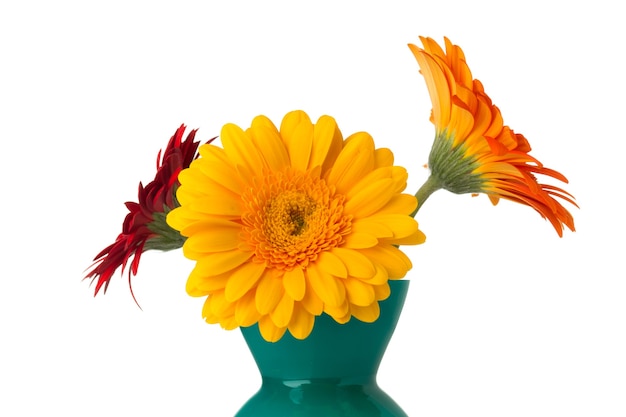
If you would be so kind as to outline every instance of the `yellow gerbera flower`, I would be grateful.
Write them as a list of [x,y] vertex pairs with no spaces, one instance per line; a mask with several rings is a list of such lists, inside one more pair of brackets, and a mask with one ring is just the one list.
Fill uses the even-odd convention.
[[417,194],[420,206],[432,192],[441,188],[457,193],[486,193],[494,205],[502,198],[528,205],[550,221],[560,237],[565,226],[574,231],[573,216],[553,197],[557,197],[575,205],[573,197],[562,189],[551,185],[538,183],[535,174],[541,174],[567,183],[567,179],[560,173],[545,167],[536,159],[527,153],[532,149],[524,136],[513,132],[509,127],[504,125],[500,111],[485,93],[481,82],[473,78],[460,47],[445,39],[445,52],[432,38],[421,38],[423,49],[411,44],[409,46],[418,62],[433,104],[431,119],[436,129],[436,137],[429,159],[430,177],[425,185]]
[[185,256],[197,262],[188,279],[187,290],[191,296],[207,296],[202,313],[208,323],[220,323],[226,330],[258,323],[263,337],[269,341],[278,341],[287,330],[296,338],[303,339],[311,333],[316,316],[326,313],[340,323],[346,323],[352,316],[367,323],[376,320],[379,314],[378,302],[389,295],[388,279],[403,278],[412,265],[408,257],[397,246],[423,243],[425,238],[411,214],[417,206],[416,197],[404,193],[408,174],[404,168],[393,165],[393,154],[388,148],[375,149],[373,138],[363,131],[344,139],[333,118],[323,115],[314,125],[304,111],[293,111],[284,116],[279,130],[266,116],[257,116],[246,131],[233,124],[224,125],[221,132],[222,148],[209,143],[199,148],[200,157],[179,175],[180,187],[177,193],[180,206],[169,213],[167,223],[187,238],[183,247]]

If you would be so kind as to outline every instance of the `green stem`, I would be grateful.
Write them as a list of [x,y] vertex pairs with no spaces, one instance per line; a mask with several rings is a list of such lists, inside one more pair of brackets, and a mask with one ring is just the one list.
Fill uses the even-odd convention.
[[415,195],[416,199],[417,197],[418,204],[416,208],[412,214],[411,212],[411,217],[414,217],[421,207],[431,194],[438,190],[442,188],[443,184],[439,179],[431,174],[426,181],[420,188]]

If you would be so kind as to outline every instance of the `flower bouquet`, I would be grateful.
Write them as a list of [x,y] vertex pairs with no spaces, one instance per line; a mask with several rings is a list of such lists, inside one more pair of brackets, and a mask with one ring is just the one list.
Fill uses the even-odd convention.
[[[334,118],[324,115],[313,122],[303,110],[289,111],[278,125],[265,116],[256,116],[246,130],[233,124],[223,125],[217,144],[214,138],[200,146],[193,129],[183,141],[185,126],[181,124],[158,159],[156,178],[146,186],[139,185],[138,201],[125,203],[129,211],[117,240],[98,254],[86,276],[95,283],[95,293],[106,290],[115,271],[128,269],[128,280],[137,273],[141,254],[147,250],[169,250],[182,248],[184,256],[196,262],[185,284],[188,295],[206,298],[201,316],[209,323],[218,323],[225,329],[241,328],[264,377],[263,388],[237,415],[295,415],[295,406],[313,410],[310,415],[404,415],[399,407],[375,386],[375,373],[402,306],[407,288],[403,279],[413,264],[401,247],[425,243],[425,236],[415,219],[421,207],[433,192],[442,189],[459,194],[486,194],[495,206],[501,198],[529,206],[550,222],[560,237],[566,227],[574,232],[574,218],[561,202],[576,206],[573,197],[563,189],[538,181],[538,174],[566,183],[566,178],[531,156],[528,140],[505,125],[501,113],[471,73],[462,50],[445,38],[445,50],[430,38],[421,38],[422,46],[409,45],[427,85],[432,105],[431,120],[435,127],[435,137],[428,161],[430,176],[415,194],[405,193],[408,171],[395,165],[392,150],[376,147],[373,137],[363,131],[344,136]],[[309,360],[306,371],[294,371],[305,358],[289,358],[291,349],[317,356],[325,349],[307,343],[319,331],[332,354],[351,342],[347,358],[323,370],[317,364],[325,361]],[[360,346],[377,356],[369,366],[351,357]],[[321,393],[331,390],[334,401],[319,401]],[[287,396],[287,405],[269,404],[278,396]],[[341,338],[352,327],[358,327],[357,336]],[[364,339],[369,334],[382,341],[379,346]],[[377,400],[358,401],[372,394]]]

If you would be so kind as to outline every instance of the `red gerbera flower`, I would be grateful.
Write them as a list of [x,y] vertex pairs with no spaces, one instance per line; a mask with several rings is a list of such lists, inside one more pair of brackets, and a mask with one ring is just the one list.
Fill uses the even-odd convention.
[[121,266],[123,272],[128,262],[132,258],[128,275],[130,288],[132,293],[131,276],[137,274],[141,254],[145,251],[152,249],[167,251],[182,247],[185,239],[179,232],[169,227],[165,220],[167,213],[179,205],[175,197],[176,190],[179,186],[178,175],[181,170],[188,167],[197,156],[197,150],[199,143],[194,141],[196,129],[192,130],[184,141],[182,139],[186,125],[182,124],[171,137],[163,155],[160,150],[157,157],[157,170],[154,180],[144,187],[140,181],[137,202],[126,202],[125,204],[129,211],[124,221],[122,231],[113,244],[109,245],[96,256],[85,279],[97,280],[94,296],[102,289],[105,293],[114,272]]

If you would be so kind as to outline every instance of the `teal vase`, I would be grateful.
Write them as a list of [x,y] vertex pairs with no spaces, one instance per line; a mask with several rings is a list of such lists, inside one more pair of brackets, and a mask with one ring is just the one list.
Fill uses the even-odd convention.
[[364,323],[353,318],[346,324],[339,324],[327,315],[317,316],[312,334],[304,340],[294,339],[288,332],[276,343],[266,342],[261,336],[257,325],[241,329],[262,376],[261,388],[239,411],[235,417],[277,417],[282,416],[299,417],[402,417],[408,415],[377,385],[376,376],[379,365],[397,324],[407,293],[409,282],[405,280],[390,281],[391,296],[380,303],[381,312],[378,320],[373,323]]

